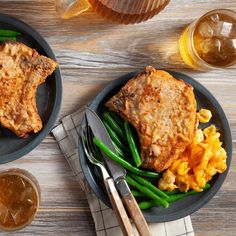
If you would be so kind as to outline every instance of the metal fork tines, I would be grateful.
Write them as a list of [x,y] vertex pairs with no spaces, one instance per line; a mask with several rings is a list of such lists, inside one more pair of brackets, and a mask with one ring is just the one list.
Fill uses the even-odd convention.
[[88,159],[91,163],[96,165],[100,168],[104,179],[106,179],[110,177],[106,169],[102,160],[102,157],[100,152],[97,148],[93,143],[93,139],[91,131],[89,126],[85,126],[83,129],[83,132],[82,141],[85,153]]

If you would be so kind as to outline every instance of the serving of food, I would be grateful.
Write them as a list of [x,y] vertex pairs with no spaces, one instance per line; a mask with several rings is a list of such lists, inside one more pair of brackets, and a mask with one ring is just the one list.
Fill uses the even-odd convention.
[[[170,191],[177,189],[181,191],[186,192],[191,189],[199,192],[203,191],[208,181],[210,181],[215,174],[219,173],[223,173],[227,168],[226,157],[227,159],[227,154],[225,150],[222,146],[222,142],[220,140],[220,132],[217,132],[216,128],[213,124],[202,130],[199,128],[195,131],[195,135],[190,145],[180,154],[178,159],[174,160],[171,165],[163,174],[163,177],[159,181],[158,185],[160,189]],[[211,113],[209,110],[201,109],[198,115],[199,119],[198,120],[205,123],[210,121]]]
[[[223,184],[229,171],[232,157],[232,139],[229,124],[222,108],[215,98],[199,81],[204,81],[221,99],[228,98],[225,104],[234,131],[232,120],[233,96],[232,68],[228,71],[218,71],[204,74],[184,69],[184,63],[198,70],[223,69],[236,63],[236,14],[233,10],[217,9],[209,12],[192,22],[185,28],[179,41],[179,47],[171,43],[178,35],[180,28],[176,19],[181,18],[182,23],[188,20],[178,6],[172,5],[171,12],[164,12],[158,19],[144,25],[124,26],[112,25],[88,14],[85,20],[65,22],[56,17],[51,10],[32,18],[32,13],[41,12],[46,8],[39,3],[31,9],[26,0],[23,11],[11,9],[14,4],[4,4],[3,11],[30,21],[32,25],[36,26],[52,44],[62,65],[65,76],[65,96],[64,107],[58,119],[62,98],[62,83],[59,64],[47,41],[32,27],[19,19],[0,13],[0,166],[0,231],[8,233],[20,230],[22,235],[30,234],[39,230],[43,234],[55,232],[70,234],[82,232],[87,234],[140,236],[163,235],[189,235],[202,233],[208,235],[224,232],[236,232],[233,228],[225,230],[224,225],[233,214],[232,186],[225,184],[221,192],[216,194]],[[57,9],[67,13],[72,13],[84,6],[89,10],[88,2],[103,0],[55,0]],[[187,71],[197,77],[197,81],[185,74],[146,65],[139,71],[135,71],[113,80],[114,76],[131,68],[138,68],[148,62],[160,64]],[[168,4],[170,0],[159,1],[138,0],[131,1],[135,8],[149,8],[164,2]],[[124,23],[124,18],[137,20],[143,12],[126,12],[120,21]],[[97,91],[106,80],[111,80],[90,102],[92,91]],[[219,226],[221,216],[215,214],[219,209],[226,214],[229,207],[232,208],[221,222],[223,227]],[[198,213],[191,215],[211,200],[216,195],[215,199]],[[89,208],[80,209],[85,199]],[[224,74],[224,81],[212,80]],[[74,177],[65,168],[65,159]],[[126,11],[130,6],[127,1],[123,1]],[[111,8],[111,16],[120,12]],[[120,1],[111,0],[114,6],[118,6]],[[212,4],[205,4],[204,9],[210,8]],[[204,211],[208,213],[207,217],[200,214]],[[79,98],[78,108],[74,106]],[[173,20],[166,19],[170,16],[174,16]],[[68,206],[60,210],[61,205]],[[87,218],[87,213],[93,217]]]
[[60,107],[62,92],[62,86],[60,72],[58,69],[58,64],[55,60],[54,55],[46,41],[31,27],[15,18],[0,14],[0,21],[1,25],[0,32],[0,127],[0,163],[8,162],[16,159],[26,154],[39,144],[51,129],[56,119]]
[[52,74],[55,69],[58,65],[55,61],[47,57],[38,54],[36,50],[29,47],[20,42],[6,41],[0,47],[0,63],[1,67],[0,72],[0,125],[13,131],[17,136],[26,138],[30,132],[36,133],[42,129],[42,122],[37,110],[36,99],[36,92],[37,88],[40,84],[44,83],[47,77]]
[[145,68],[145,71],[132,79],[113,97],[106,103],[107,107],[118,114],[133,125],[138,133],[140,142],[141,152],[142,166],[149,169],[156,169],[157,172],[161,172],[169,167],[172,162],[179,156],[191,142],[194,134],[196,119],[196,100],[195,100],[192,87],[182,81],[174,79],[169,73],[159,70],[159,71],[150,66]]
[[[231,156],[230,144],[223,143],[220,137],[222,132],[224,141],[228,143],[225,131],[220,128],[229,128],[226,122],[220,127],[214,125],[216,111],[215,107],[203,107],[206,94],[212,99],[196,81],[192,81],[177,73],[171,73],[148,66],[144,71],[115,85],[106,87],[98,96],[90,106],[99,114],[113,142],[116,152],[112,152],[102,141],[95,137],[94,144],[109,157],[124,167],[127,171],[126,179],[142,210],[148,221],[165,221],[177,219],[191,213],[201,207],[206,199],[210,199],[220,187],[226,175]],[[195,91],[195,87],[202,90],[204,96],[199,96],[199,91]],[[197,106],[199,101],[201,107]],[[88,176],[85,169],[84,174]]]

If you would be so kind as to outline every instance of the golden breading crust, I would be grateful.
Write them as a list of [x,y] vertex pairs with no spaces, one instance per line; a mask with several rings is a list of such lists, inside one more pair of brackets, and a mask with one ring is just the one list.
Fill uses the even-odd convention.
[[114,96],[105,104],[109,109],[118,113],[126,120],[130,122],[136,129],[138,133],[141,146],[141,150],[142,166],[151,169],[155,169],[160,172],[169,167],[174,159],[178,158],[179,154],[184,151],[187,146],[191,143],[194,134],[196,119],[196,102],[192,86],[180,80],[175,79],[167,72],[160,70],[155,70],[152,66],[147,66],[145,71],[128,81],[126,85]]
[[4,43],[0,46],[0,123],[2,126],[11,130],[19,137],[27,137],[27,134],[31,132],[37,133],[42,127],[42,122],[38,113],[36,105],[36,90],[39,85],[44,82],[49,75],[53,73],[58,64],[51,59],[44,56],[39,55],[36,50],[18,42],[13,42],[9,41]]

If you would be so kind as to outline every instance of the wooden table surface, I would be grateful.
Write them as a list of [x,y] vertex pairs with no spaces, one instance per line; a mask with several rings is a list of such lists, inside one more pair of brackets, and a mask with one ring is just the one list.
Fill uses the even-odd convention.
[[[135,70],[141,69],[146,65],[152,65],[156,67],[170,69],[183,72],[193,77],[209,89],[215,96],[223,107],[230,123],[233,137],[233,143],[234,147],[232,164],[227,178],[223,186],[214,198],[200,210],[192,215],[193,226],[197,236],[207,236],[236,235],[236,190],[235,186],[236,150],[236,72],[235,68],[204,73],[195,72],[185,66],[179,55],[177,44],[181,31],[186,25],[206,12],[216,8],[227,8],[236,10],[236,0],[173,0],[167,8],[159,15],[144,23],[128,26],[109,23],[96,15],[91,11],[70,20],[62,20],[56,14],[54,8],[54,1],[43,0],[1,0],[0,5],[0,12],[14,16],[28,23],[44,36],[54,51],[62,71],[64,92],[62,105],[59,117],[60,118],[74,111],[92,99],[99,90],[112,80],[122,75]],[[89,236],[95,235],[92,219],[85,196],[72,174],[53,137],[49,135],[37,148],[19,160],[0,166],[0,169],[6,169],[10,167],[17,167],[25,169],[34,174],[39,181],[42,192],[42,200],[40,209],[37,216],[32,225],[12,235],[21,235],[25,236],[32,235],[84,235]],[[0,235],[9,235],[0,232]]]

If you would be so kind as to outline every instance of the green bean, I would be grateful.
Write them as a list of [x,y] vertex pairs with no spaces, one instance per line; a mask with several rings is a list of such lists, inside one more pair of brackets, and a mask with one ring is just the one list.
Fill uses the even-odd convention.
[[111,116],[109,112],[104,112],[102,116],[103,116],[104,119],[108,124],[115,132],[118,136],[124,139],[125,138],[125,134],[116,122]]
[[129,146],[135,163],[138,168],[142,163],[141,158],[140,158],[138,150],[135,143],[134,139],[132,135],[131,128],[128,122],[125,122],[124,124],[126,135],[126,136],[128,143]]
[[133,167],[130,163],[120,157],[110,150],[102,141],[95,137],[93,139],[94,144],[99,147],[101,151],[102,151],[113,160],[120,164],[122,166],[126,169],[135,174],[152,178],[156,178],[160,175],[156,172],[146,171],[138,169],[137,167]]
[[112,140],[113,145],[115,148],[116,152],[120,157],[125,158],[126,156],[124,152],[123,153],[123,149],[122,151]]
[[[170,198],[166,199],[169,203],[182,199],[187,196],[192,195],[194,195],[200,193],[194,190],[192,190],[190,191],[185,193],[177,194],[169,196],[169,197]],[[158,201],[156,200],[152,200],[148,201],[144,201],[139,203],[140,210],[141,208],[142,210],[150,208],[154,206],[158,206],[160,205]],[[207,183],[205,187],[204,186],[203,190],[206,190],[210,188],[211,186],[211,185]]]
[[128,175],[126,175],[126,180],[128,184],[132,186],[137,188],[139,191],[143,193],[150,198],[156,200],[161,205],[166,208],[170,207],[169,206],[169,203],[164,199],[161,198],[153,192],[148,188],[140,184],[133,179]]
[[151,208],[155,206],[159,206],[160,204],[155,201],[143,201],[138,204],[141,210],[145,210]]
[[145,195],[139,191],[135,190],[131,190],[131,194],[132,193],[134,197],[144,197]]
[[[198,194],[200,192],[198,192],[194,190],[190,190],[190,191],[183,193],[181,193],[169,196],[170,197],[166,200],[169,202],[173,202],[181,199],[187,196]],[[206,190],[210,188],[211,186],[208,182],[203,189],[204,190]]]
[[129,160],[129,158],[131,154],[126,152],[121,149],[112,141],[113,145],[115,148],[117,154],[121,157],[127,160]]
[[172,194],[182,193],[177,189],[175,189],[171,191],[162,191],[168,195],[174,195]]
[[113,120],[117,121],[116,122],[123,131],[124,127],[123,120],[117,113],[113,112],[109,112],[110,116],[114,119]]
[[116,133],[112,130],[108,123],[104,120],[103,119],[103,123],[112,140],[120,149],[127,151],[127,149],[120,140]]
[[12,37],[8,36],[10,37],[6,36],[0,36],[0,41],[2,42],[7,40],[16,41],[16,37]]
[[129,175],[135,180],[149,189],[157,195],[162,198],[167,199],[170,197],[161,190],[154,186],[152,183],[145,179],[139,176],[132,174]]
[[12,30],[2,29],[0,29],[0,36],[5,36],[14,37],[22,34],[19,34],[21,33]]

